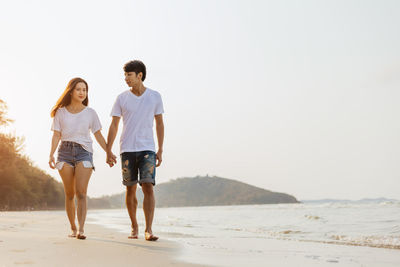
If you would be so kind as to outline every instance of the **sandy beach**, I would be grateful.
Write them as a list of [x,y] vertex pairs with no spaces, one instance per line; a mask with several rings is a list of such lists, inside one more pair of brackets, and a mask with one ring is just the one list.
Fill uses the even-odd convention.
[[36,266],[147,266],[172,266],[176,267],[193,266],[200,266],[176,261],[181,249],[179,244],[162,239],[156,242],[148,242],[141,236],[139,240],[129,240],[126,235],[117,232],[97,225],[87,224],[86,228],[87,240],[68,238],[68,223],[64,211],[45,211],[43,212],[0,212],[0,266],[19,266],[23,265]]
[[[351,267],[366,266],[378,267],[387,266],[395,267],[400,265],[400,250],[359,246],[352,246],[321,243],[259,238],[246,238],[247,234],[241,237],[229,237],[229,232],[214,233],[219,238],[211,238],[210,231],[212,224],[198,229],[192,226],[188,227],[206,235],[202,237],[187,235],[180,239],[173,238],[173,225],[168,226],[170,233],[160,230],[164,229],[161,225],[157,225],[157,233],[161,238],[156,242],[145,241],[142,232],[138,240],[130,240],[121,229],[102,226],[118,217],[119,213],[126,215],[124,210],[89,210],[90,215],[87,221],[86,230],[87,240],[68,239],[69,229],[67,218],[64,211],[6,212],[0,212],[0,266],[71,266],[172,266],[176,267],[197,266],[296,266],[347,266]],[[173,209],[158,210],[158,223],[169,223],[163,213],[173,216],[177,212]],[[103,218],[100,224],[95,222],[95,216]],[[127,217],[122,222],[127,223]],[[177,211],[183,212],[184,208]],[[208,210],[213,208],[202,208]],[[126,224],[124,229],[130,225]]]

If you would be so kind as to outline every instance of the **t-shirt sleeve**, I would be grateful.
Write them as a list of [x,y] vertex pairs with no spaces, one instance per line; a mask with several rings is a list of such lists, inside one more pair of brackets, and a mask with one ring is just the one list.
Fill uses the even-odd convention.
[[98,116],[96,112],[96,111],[93,110],[91,125],[90,127],[93,134],[102,129],[102,126]]
[[58,110],[55,115],[53,119],[52,125],[51,128],[52,131],[57,131],[61,132],[61,128],[60,117],[61,115],[59,110]]
[[160,94],[158,94],[158,99],[157,104],[155,110],[155,115],[158,115],[164,113],[164,111],[162,99]]
[[112,108],[112,110],[110,114],[110,116],[114,116],[121,117],[122,115],[122,111],[120,103],[120,97],[117,97],[117,98]]

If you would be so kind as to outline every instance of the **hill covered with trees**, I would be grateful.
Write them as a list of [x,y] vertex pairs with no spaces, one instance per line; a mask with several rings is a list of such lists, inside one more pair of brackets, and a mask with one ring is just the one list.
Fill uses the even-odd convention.
[[[43,171],[33,165],[29,159],[20,152],[23,143],[22,139],[10,134],[4,133],[0,133],[0,210],[20,210],[43,209],[60,209],[64,207],[64,196],[62,184],[57,181]],[[3,129],[12,122],[6,115],[7,107],[4,101],[0,100],[0,127]]]
[[[217,177],[202,177],[198,176],[193,178],[179,178],[166,183],[161,183],[155,187],[156,207],[163,207],[203,206],[230,205],[270,204],[287,203],[299,203],[296,198],[290,195],[283,193],[274,192],[253,186],[237,181],[229,179]],[[116,195],[93,199],[89,203],[90,208],[120,208],[124,207],[124,198],[125,194],[121,193]],[[137,192],[139,204],[141,204],[143,197],[141,190],[138,188]]]

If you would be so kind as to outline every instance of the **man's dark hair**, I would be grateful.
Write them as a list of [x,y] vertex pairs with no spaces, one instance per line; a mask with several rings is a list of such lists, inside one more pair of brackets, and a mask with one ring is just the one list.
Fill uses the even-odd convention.
[[146,77],[146,68],[143,62],[139,60],[128,61],[124,66],[124,71],[127,72],[135,72],[137,76],[141,71],[143,75],[142,77],[142,81],[144,81]]

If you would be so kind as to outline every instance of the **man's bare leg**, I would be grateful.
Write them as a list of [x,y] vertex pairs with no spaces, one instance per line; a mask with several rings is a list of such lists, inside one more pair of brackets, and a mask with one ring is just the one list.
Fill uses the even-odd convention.
[[127,186],[126,197],[126,204],[129,216],[130,216],[132,229],[131,234],[128,238],[135,239],[139,238],[138,237],[138,225],[136,217],[137,204],[138,204],[136,196],[136,192],[137,184],[136,184],[132,186]]
[[145,235],[145,239],[149,241],[155,241],[159,238],[155,236],[154,237],[152,230],[152,224],[154,215],[155,203],[154,193],[153,188],[153,184],[151,183],[143,183],[142,186],[142,190],[144,195],[143,206],[146,224]]

